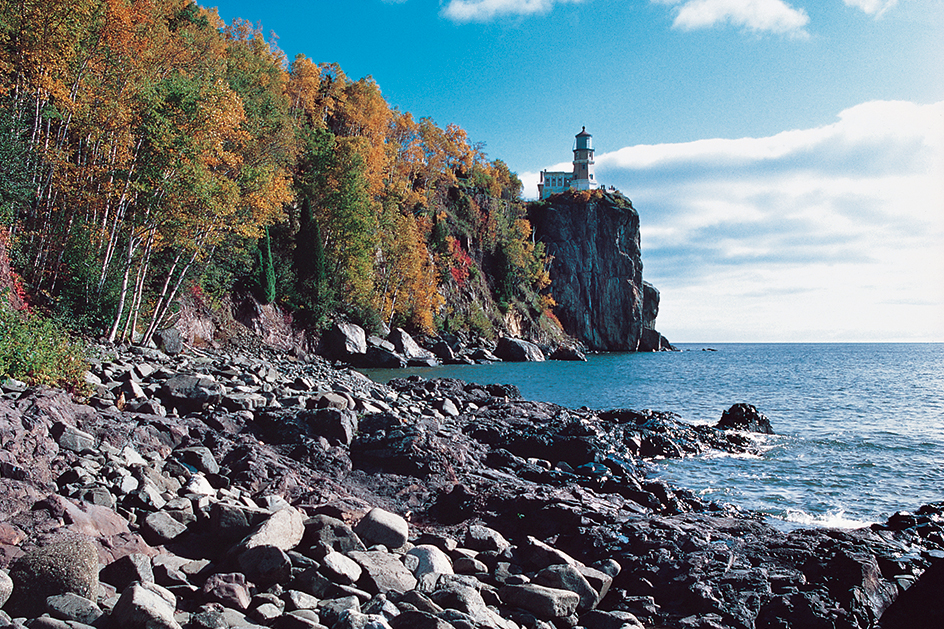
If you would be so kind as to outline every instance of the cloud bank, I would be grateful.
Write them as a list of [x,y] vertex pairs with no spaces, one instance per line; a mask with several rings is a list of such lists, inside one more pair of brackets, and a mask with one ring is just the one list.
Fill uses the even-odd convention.
[[[673,27],[683,30],[698,30],[728,24],[756,33],[765,32],[798,36],[807,36],[804,27],[809,23],[809,17],[803,9],[795,9],[781,0],[686,0],[680,3],[676,0],[652,0],[660,4],[679,4]],[[880,0],[844,0],[848,2],[877,2]]]
[[458,23],[473,22],[486,22],[501,16],[522,16],[548,12],[555,4],[576,3],[582,2],[584,0],[450,0],[442,12],[445,17]]
[[[884,101],[865,103],[841,112],[836,123],[817,128],[789,131],[763,138],[713,139],[677,144],[632,146],[597,156],[597,179],[625,192],[641,215],[645,277],[663,291],[659,327],[672,341],[944,341],[944,102],[931,105]],[[528,187],[536,193],[534,178]]]

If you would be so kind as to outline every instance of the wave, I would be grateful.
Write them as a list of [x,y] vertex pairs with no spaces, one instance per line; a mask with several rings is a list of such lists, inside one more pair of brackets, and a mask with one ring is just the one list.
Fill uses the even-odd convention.
[[819,515],[810,514],[801,510],[788,508],[783,516],[773,516],[785,521],[804,525],[835,529],[857,529],[869,526],[874,522],[854,519],[846,517],[844,509],[835,510]]

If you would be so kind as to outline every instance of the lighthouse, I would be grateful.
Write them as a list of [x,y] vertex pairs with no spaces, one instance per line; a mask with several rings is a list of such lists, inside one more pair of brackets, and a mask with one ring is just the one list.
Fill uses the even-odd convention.
[[556,171],[552,172],[545,170],[541,172],[538,187],[540,200],[550,196],[570,189],[575,190],[592,190],[601,187],[595,179],[594,168],[594,150],[592,146],[592,135],[586,132],[586,128],[582,127],[582,131],[575,136],[573,166],[573,172]]
[[576,135],[575,142],[573,166],[573,179],[570,187],[576,190],[589,190],[597,188],[598,186],[594,178],[594,150],[592,147],[592,135],[586,132],[586,128],[584,126],[581,132]]

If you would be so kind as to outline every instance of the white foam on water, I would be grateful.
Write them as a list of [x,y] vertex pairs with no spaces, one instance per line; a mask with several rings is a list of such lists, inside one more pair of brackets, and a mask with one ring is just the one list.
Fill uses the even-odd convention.
[[826,514],[818,515],[813,515],[797,509],[787,509],[785,514],[780,518],[786,521],[804,525],[835,529],[856,529],[866,527],[873,523],[869,521],[857,520],[845,517],[845,511],[841,509],[827,512]]

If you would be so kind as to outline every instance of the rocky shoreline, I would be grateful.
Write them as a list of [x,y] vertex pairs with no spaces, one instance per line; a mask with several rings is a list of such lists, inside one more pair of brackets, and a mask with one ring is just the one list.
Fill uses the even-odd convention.
[[151,349],[104,350],[88,376],[92,393],[80,401],[61,391],[4,382],[0,408],[0,628],[219,628],[229,627],[418,629],[683,628],[717,629],[941,627],[944,502],[893,516],[885,523],[854,531],[813,529],[784,532],[770,527],[761,515],[714,503],[645,476],[649,460],[719,450],[745,453],[756,446],[749,432],[771,429],[749,406],[733,407],[721,427],[691,426],[672,413],[621,409],[594,411],[523,400],[514,387],[406,377],[383,386],[317,357],[304,361],[269,351],[189,351],[175,358]]

